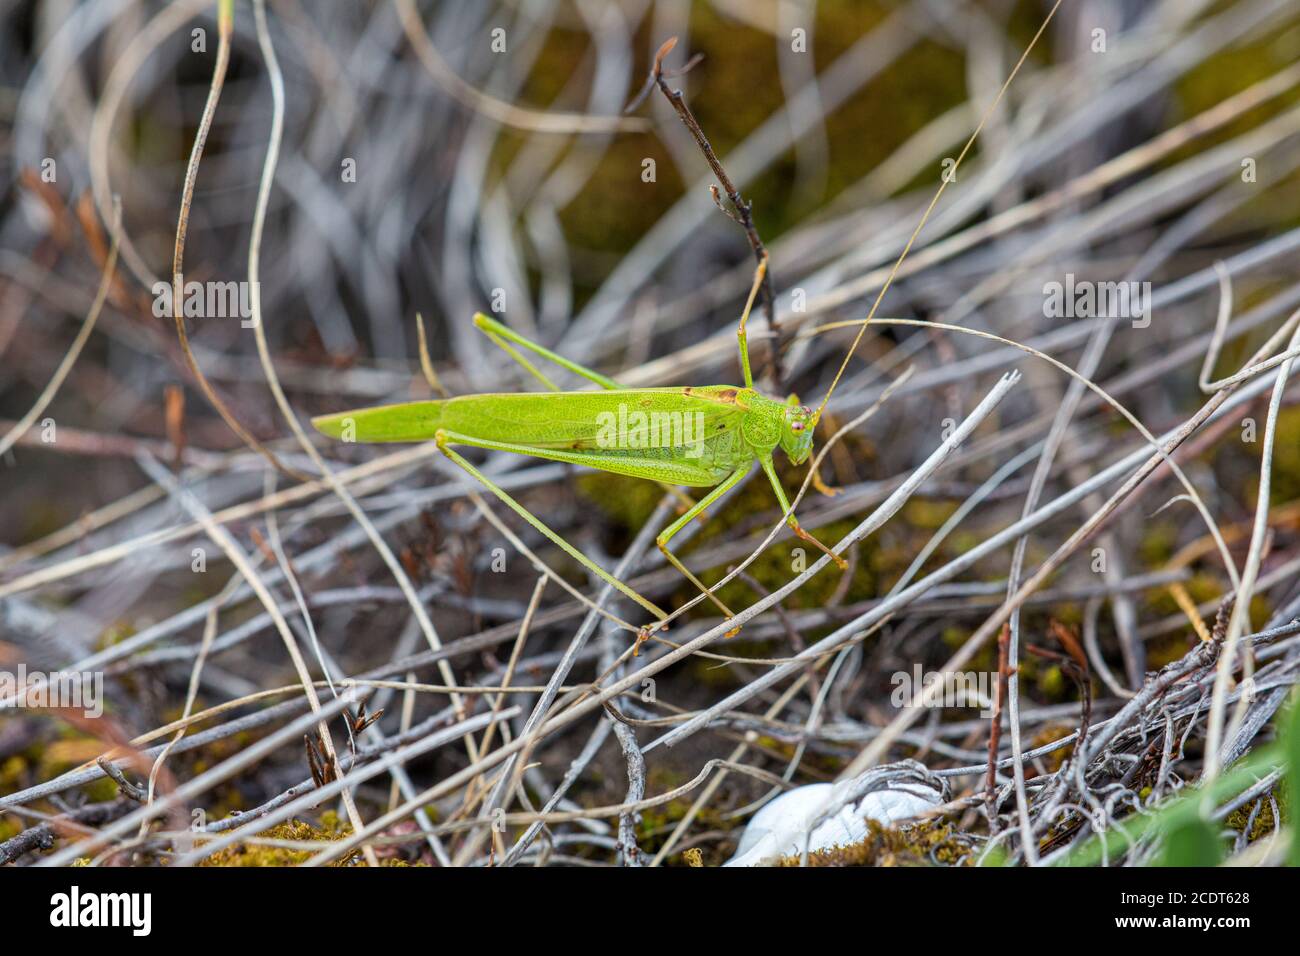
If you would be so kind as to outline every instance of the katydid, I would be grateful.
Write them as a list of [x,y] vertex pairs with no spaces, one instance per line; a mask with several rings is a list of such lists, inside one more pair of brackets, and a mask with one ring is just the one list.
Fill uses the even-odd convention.
[[[786,521],[795,534],[829,554],[843,571],[845,562],[799,525],[775,470],[773,455],[778,446],[795,466],[809,459],[820,413],[800,404],[793,394],[786,402],[765,395],[754,388],[748,353],[745,324],[765,272],[766,261],[760,262],[737,332],[744,386],[629,388],[546,349],[482,313],[474,315],[475,326],[549,388],[552,392],[480,394],[359,409],[313,418],[314,426],[326,435],[348,441],[407,442],[433,439],[442,453],[566,553],[663,622],[667,613],[595,563],[507,494],[455,450],[456,445],[517,453],[665,483],[711,489],[658,535],[656,542],[664,557],[730,618],[733,614],[667,547],[673,537],[759,465],[767,476]],[[600,386],[603,391],[560,391],[516,346],[552,362]]]

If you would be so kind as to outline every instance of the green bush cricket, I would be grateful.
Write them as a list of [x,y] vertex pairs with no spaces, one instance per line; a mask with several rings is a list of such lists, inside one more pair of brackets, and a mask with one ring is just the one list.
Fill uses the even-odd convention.
[[[665,558],[730,618],[733,614],[667,547],[674,536],[751,472],[756,461],[767,477],[788,525],[794,533],[831,556],[843,571],[846,562],[801,527],[793,513],[774,466],[773,455],[778,446],[795,466],[809,460],[820,412],[799,404],[795,395],[784,401],[764,395],[753,387],[745,325],[765,273],[766,259],[760,262],[737,332],[744,386],[626,388],[531,341],[482,313],[474,315],[475,326],[553,391],[546,393],[474,394],[445,399],[364,408],[313,418],[313,425],[324,434],[347,441],[374,442],[435,441],[441,452],[563,551],[663,622],[667,613],[595,563],[511,497],[453,449],[458,445],[504,451],[677,485],[711,488],[661,532],[655,541]],[[517,345],[600,386],[603,391],[562,391],[513,346]]]

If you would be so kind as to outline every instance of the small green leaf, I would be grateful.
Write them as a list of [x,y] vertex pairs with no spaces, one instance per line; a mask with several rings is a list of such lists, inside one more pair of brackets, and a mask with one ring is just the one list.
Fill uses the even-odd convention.
[[[1296,795],[1300,794],[1300,697],[1293,693],[1293,698],[1284,717],[1282,724],[1281,744],[1286,765],[1286,776],[1288,791],[1294,801]],[[1290,827],[1290,842],[1287,861],[1289,866],[1300,866],[1300,836],[1298,836],[1293,812]],[[1275,821],[1275,825],[1280,828],[1280,821]]]
[[1008,853],[1000,846],[995,846],[988,850],[978,862],[978,866],[995,868],[1007,866],[1009,861]]
[[1197,815],[1178,823],[1171,828],[1166,837],[1163,852],[1157,865],[1168,867],[1213,867],[1221,863],[1224,855],[1224,846],[1214,826]]

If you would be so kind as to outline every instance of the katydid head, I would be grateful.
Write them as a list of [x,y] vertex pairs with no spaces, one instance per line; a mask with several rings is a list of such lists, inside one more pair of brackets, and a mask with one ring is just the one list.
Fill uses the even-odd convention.
[[783,450],[794,466],[801,464],[809,458],[812,450],[816,419],[814,412],[806,406],[799,404],[797,397],[791,395],[784,411],[780,443]]

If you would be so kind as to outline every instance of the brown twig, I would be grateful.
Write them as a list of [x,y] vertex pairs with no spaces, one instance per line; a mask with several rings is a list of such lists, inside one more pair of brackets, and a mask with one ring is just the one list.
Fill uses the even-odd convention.
[[1027,651],[1034,656],[1058,663],[1064,673],[1075,681],[1080,693],[1081,701],[1080,726],[1074,752],[1080,754],[1082,746],[1086,741],[1091,719],[1092,683],[1090,668],[1085,651],[1078,638],[1070,628],[1056,620],[1052,620],[1049,625],[1051,633],[1068,653],[1063,654],[1031,645],[1027,646]]
[[105,757],[101,756],[96,762],[101,770],[116,783],[122,795],[138,803],[145,802],[147,795],[145,790],[132,782],[125,776],[124,772]]
[[88,828],[110,822],[121,817],[138,805],[135,801],[125,798],[118,798],[111,801],[87,805],[60,816],[46,820],[24,830],[8,840],[0,842],[0,866],[10,864],[27,853],[37,850],[48,850],[53,848],[58,836],[88,832]]
[[[753,222],[752,204],[744,199],[722,165],[695,117],[685,102],[683,94],[668,85],[667,78],[684,74],[700,61],[700,55],[691,58],[682,69],[664,72],[661,61],[676,47],[677,37],[670,37],[659,49],[655,56],[651,74],[642,90],[630,105],[630,110],[639,104],[652,85],[657,85],[693,137],[721,186],[710,186],[710,192],[717,206],[743,228],[755,257],[756,265],[768,261],[768,254]],[[783,338],[777,317],[769,267],[764,275],[761,284],[765,316],[771,332],[768,373],[777,392],[781,392],[782,378],[780,359]],[[731,209],[722,204],[719,192],[725,193]]]
[[164,404],[166,433],[173,449],[171,460],[173,471],[179,471],[182,466],[186,444],[186,437],[184,427],[184,390],[177,384],[167,384],[164,391]]
[[998,680],[991,723],[988,750],[988,766],[986,782],[986,799],[989,823],[991,832],[996,832],[996,771],[1001,731],[1001,719],[1008,693],[1010,671],[1009,662],[1010,625],[1005,623],[998,637]]

